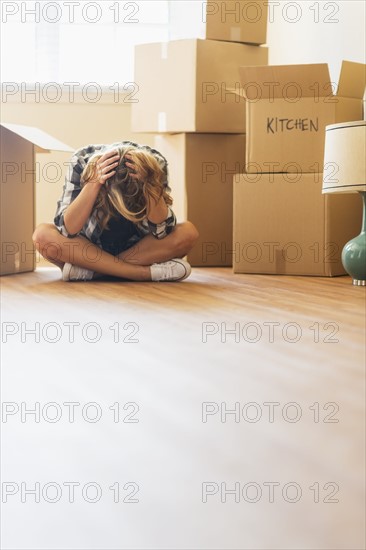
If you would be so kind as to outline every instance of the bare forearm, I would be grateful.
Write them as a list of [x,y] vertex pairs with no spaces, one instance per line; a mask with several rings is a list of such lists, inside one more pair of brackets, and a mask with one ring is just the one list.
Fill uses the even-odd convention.
[[100,189],[100,184],[95,182],[88,182],[78,196],[67,208],[64,215],[64,224],[68,232],[72,235],[80,232],[83,227],[90,216],[92,212],[94,204]]
[[168,216],[168,208],[163,198],[160,198],[157,204],[153,199],[149,199],[148,210],[148,219],[152,222],[157,224],[165,221]]
[[92,213],[93,208],[100,189],[110,177],[114,176],[116,172],[115,169],[119,162],[119,154],[117,150],[105,152],[98,160],[94,160],[90,166],[92,167],[92,175],[77,197],[67,208],[64,215],[64,224],[69,234],[74,234],[79,233]]

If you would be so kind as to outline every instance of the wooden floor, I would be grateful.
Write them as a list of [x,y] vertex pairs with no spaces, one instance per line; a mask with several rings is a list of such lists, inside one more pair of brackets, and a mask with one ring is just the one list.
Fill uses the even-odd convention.
[[[3,505],[2,545],[7,549],[214,549],[309,550],[364,549],[365,371],[365,288],[352,286],[350,277],[316,278],[280,276],[233,275],[230,269],[196,269],[184,283],[136,283],[107,280],[84,283],[62,283],[58,269],[40,267],[35,273],[2,277],[2,479],[11,494]],[[40,483],[40,502],[24,491]],[[67,482],[75,482],[74,503],[70,503]],[[39,422],[25,410],[39,407]],[[74,422],[67,404],[74,403]]]

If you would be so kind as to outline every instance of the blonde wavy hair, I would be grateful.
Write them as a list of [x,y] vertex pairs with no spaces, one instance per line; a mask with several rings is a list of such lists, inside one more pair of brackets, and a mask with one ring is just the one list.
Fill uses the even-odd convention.
[[[98,211],[99,223],[102,230],[106,228],[111,218],[120,214],[127,219],[135,223],[139,223],[148,217],[148,206],[150,199],[157,203],[162,197],[167,205],[171,205],[173,201],[165,186],[167,175],[155,156],[146,150],[132,146],[118,147],[111,148],[111,150],[117,150],[120,156],[119,164],[115,169],[117,173],[107,180],[101,187],[94,206]],[[108,151],[104,150],[91,156],[81,175],[81,183],[83,187],[95,174],[96,162]],[[139,179],[132,178],[126,164],[126,153],[130,156],[136,170],[139,175]]]

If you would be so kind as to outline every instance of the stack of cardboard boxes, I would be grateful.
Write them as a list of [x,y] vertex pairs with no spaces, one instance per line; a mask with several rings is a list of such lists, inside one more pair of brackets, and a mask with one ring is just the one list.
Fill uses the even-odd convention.
[[325,64],[255,67],[244,67],[240,69],[243,92],[247,100],[247,139],[245,173],[234,176],[234,211],[233,264],[235,273],[260,273],[332,276],[344,274],[340,253],[345,243],[359,233],[361,225],[361,201],[358,195],[322,195],[323,178],[336,178],[338,167],[334,165],[323,167],[325,134],[325,126],[333,123],[361,120],[366,77],[365,65],[343,61],[337,94],[333,94],[328,68]]
[[[168,160],[174,208],[179,221],[188,219],[196,225],[200,234],[199,242],[187,257],[193,266],[232,266],[233,174],[243,171],[245,160],[245,146],[246,110],[239,77],[239,66],[262,66],[268,64],[268,50],[263,45],[266,41],[268,2],[258,0],[235,2],[230,1],[212,2],[172,2],[171,21],[175,40],[165,43],[146,44],[135,47],[135,81],[139,87],[138,100],[132,107],[132,131],[158,133],[155,139],[155,146]],[[189,26],[182,24],[183,13],[190,22]]]

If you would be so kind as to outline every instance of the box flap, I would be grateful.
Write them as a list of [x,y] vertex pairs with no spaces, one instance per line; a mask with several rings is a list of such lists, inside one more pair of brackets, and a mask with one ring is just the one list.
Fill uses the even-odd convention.
[[338,96],[346,97],[363,99],[366,87],[366,64],[358,63],[347,61],[343,61],[342,64],[337,93]]
[[60,151],[73,152],[74,149],[53,137],[41,130],[35,127],[6,123],[0,123],[0,126],[5,128],[21,137],[22,138],[45,150],[55,150]]
[[259,66],[253,67],[239,67],[241,82],[247,99],[252,100],[264,99],[285,98],[291,99],[296,98],[307,97],[330,96],[330,80],[329,69],[327,64],[304,64],[298,65]]

